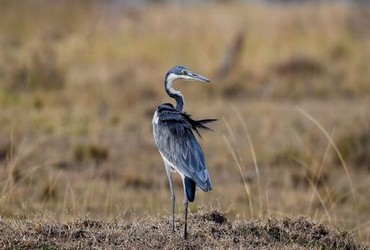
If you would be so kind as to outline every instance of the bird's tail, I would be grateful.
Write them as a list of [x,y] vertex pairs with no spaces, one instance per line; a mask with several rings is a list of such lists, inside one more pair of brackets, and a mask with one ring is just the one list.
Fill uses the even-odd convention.
[[195,198],[196,184],[191,178],[185,177],[184,178],[184,182],[186,197],[189,202],[193,202]]

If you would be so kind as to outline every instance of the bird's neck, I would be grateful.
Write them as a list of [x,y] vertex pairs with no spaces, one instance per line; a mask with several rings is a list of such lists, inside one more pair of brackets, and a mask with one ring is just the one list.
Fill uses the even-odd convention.
[[176,108],[178,111],[182,111],[184,106],[184,100],[183,96],[180,91],[175,90],[173,87],[173,80],[169,80],[167,77],[165,80],[165,88],[167,93],[170,97],[175,99],[176,101]]

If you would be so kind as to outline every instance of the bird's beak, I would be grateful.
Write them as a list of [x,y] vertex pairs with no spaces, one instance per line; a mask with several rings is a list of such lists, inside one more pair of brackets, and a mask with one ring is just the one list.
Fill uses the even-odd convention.
[[205,77],[196,73],[192,72],[188,72],[188,76],[191,78],[188,80],[198,81],[208,83],[212,83],[212,81]]

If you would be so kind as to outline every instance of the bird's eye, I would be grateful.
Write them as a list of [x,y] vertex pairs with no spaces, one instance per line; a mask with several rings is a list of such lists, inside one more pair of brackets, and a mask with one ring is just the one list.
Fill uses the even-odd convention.
[[184,75],[188,75],[188,71],[184,69],[183,71],[182,69],[182,74]]

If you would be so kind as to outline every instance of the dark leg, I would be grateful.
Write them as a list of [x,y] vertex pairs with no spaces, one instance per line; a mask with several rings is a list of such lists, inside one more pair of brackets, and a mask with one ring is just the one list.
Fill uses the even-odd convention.
[[184,232],[184,238],[186,241],[187,237],[187,223],[188,207],[188,202],[187,198],[185,198],[184,203],[184,215],[185,219]]
[[170,190],[171,206],[171,217],[172,231],[175,232],[174,219],[175,201],[175,196],[174,191],[172,178],[172,174],[170,170],[166,167],[166,170],[168,178]]

